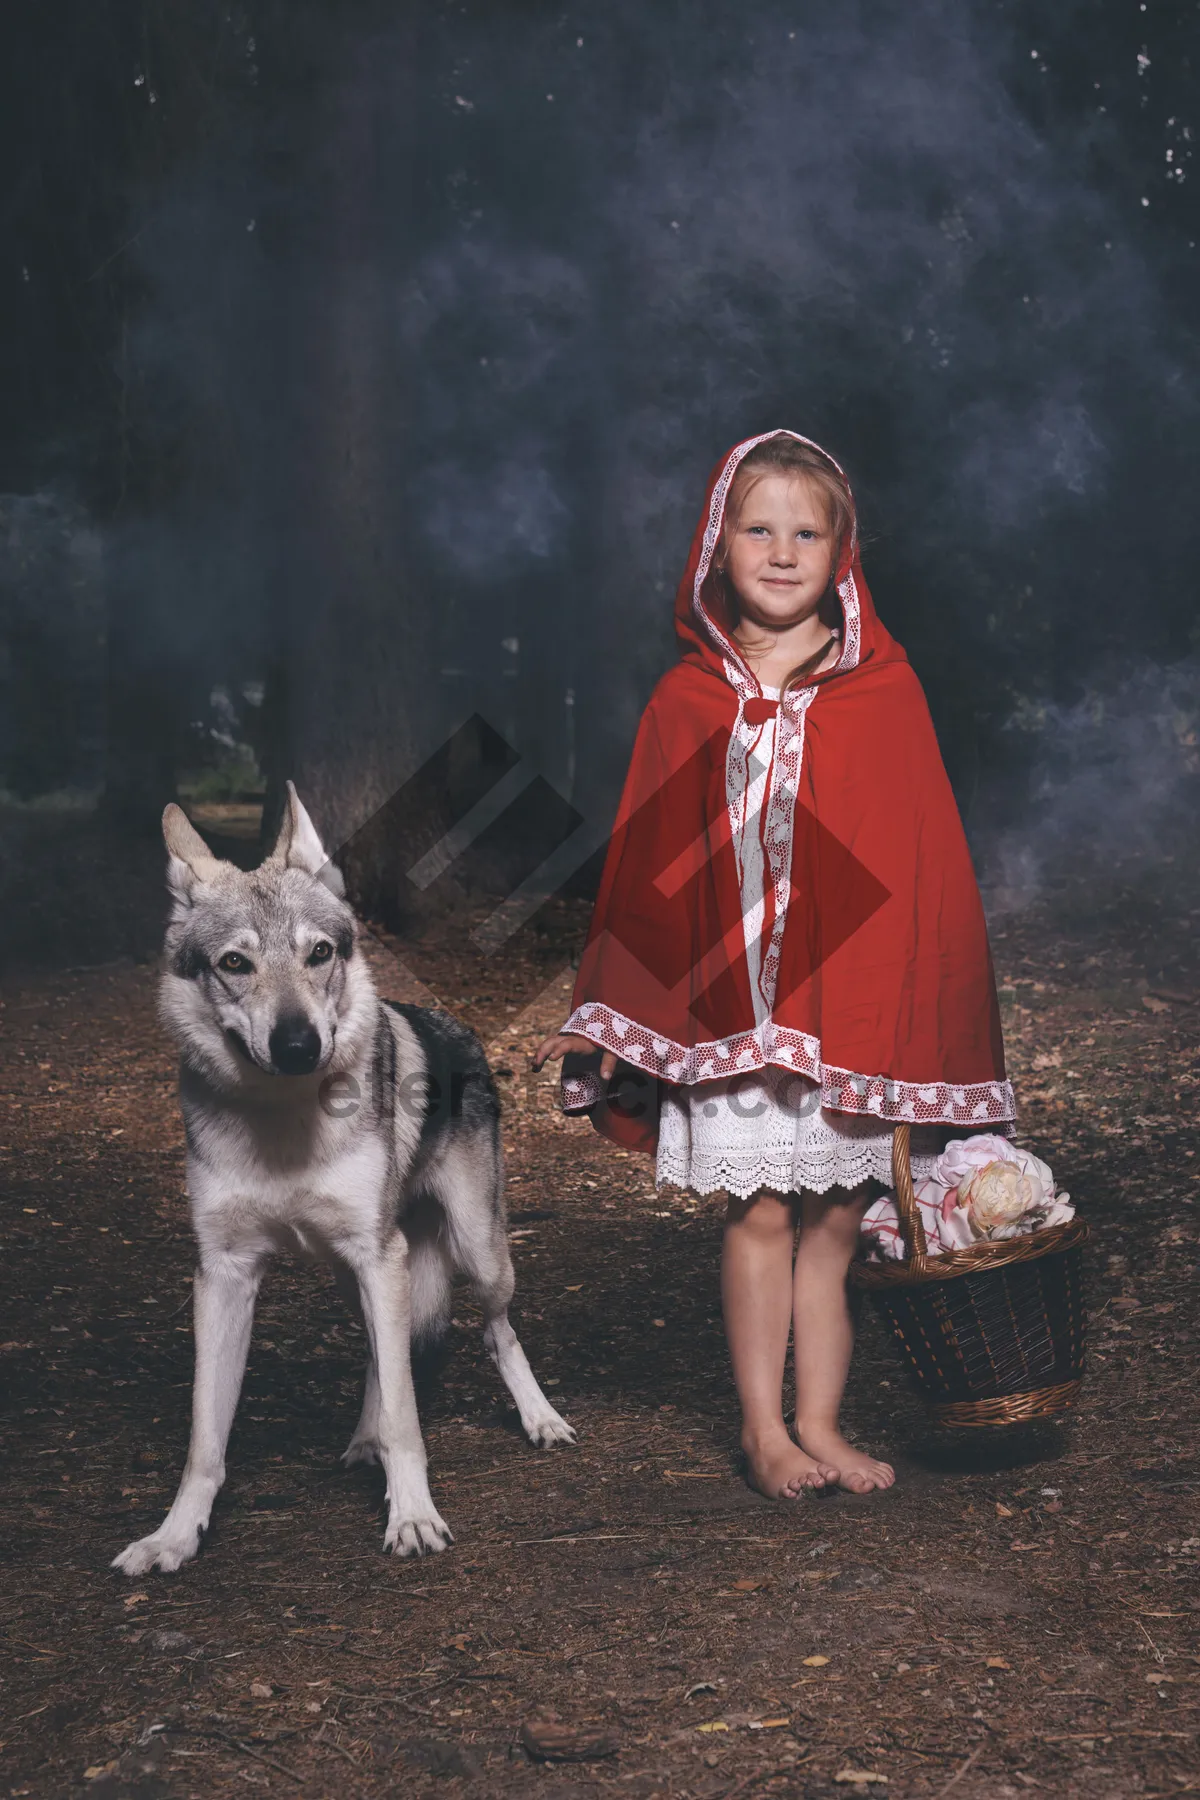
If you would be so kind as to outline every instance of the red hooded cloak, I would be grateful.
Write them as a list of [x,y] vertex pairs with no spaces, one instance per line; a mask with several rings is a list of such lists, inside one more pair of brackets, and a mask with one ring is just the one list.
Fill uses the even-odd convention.
[[[775,1064],[820,1084],[822,1106],[892,1120],[983,1128],[1014,1120],[985,918],[966,841],[919,680],[875,612],[853,540],[843,547],[836,578],[842,650],[835,667],[775,701],[767,698],[736,645],[713,564],[731,483],[743,456],[768,438],[799,434],[773,431],[737,444],[714,470],[674,609],[682,659],[659,681],[640,724],[565,1029],[617,1054],[623,1065],[605,1094],[596,1073],[564,1067],[563,1102],[567,1110],[587,1110],[606,1135],[653,1150],[658,1082],[695,1085]],[[761,834],[762,889],[747,892],[734,845],[755,774],[763,797],[751,827]],[[752,755],[763,720],[777,712],[774,754],[764,778]]]

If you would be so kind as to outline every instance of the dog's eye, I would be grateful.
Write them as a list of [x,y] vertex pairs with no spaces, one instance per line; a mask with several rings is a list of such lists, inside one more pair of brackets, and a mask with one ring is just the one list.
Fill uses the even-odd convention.
[[232,974],[243,974],[251,971],[251,964],[245,956],[235,951],[231,951],[224,954],[219,960],[218,967],[221,971]]
[[334,953],[333,945],[326,940],[319,940],[313,947],[308,958],[309,964],[321,964],[329,961]]

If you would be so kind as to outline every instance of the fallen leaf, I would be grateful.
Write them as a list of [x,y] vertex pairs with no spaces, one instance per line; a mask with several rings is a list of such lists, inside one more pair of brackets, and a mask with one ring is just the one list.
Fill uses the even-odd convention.
[[1153,1013],[1160,1014],[1169,1010],[1169,1004],[1154,994],[1143,994],[1141,1004]]
[[986,1667],[1009,1671],[1011,1670],[1011,1665],[1001,1657],[991,1657],[986,1660]]
[[997,1516],[1004,1518],[1010,1518],[1014,1516],[1014,1510],[1005,1506],[997,1501],[995,1509]]
[[469,1637],[469,1633],[461,1633],[452,1637],[448,1642],[448,1646],[457,1650],[462,1653],[466,1653]]
[[698,1726],[697,1730],[703,1733],[726,1732],[730,1729],[729,1725],[721,1720],[707,1722]]
[[273,1697],[273,1690],[269,1684],[256,1680],[250,1684],[250,1694],[257,1699],[269,1699]]
[[665,1328],[665,1319],[661,1318],[654,1318],[651,1322],[652,1326],[659,1328]]
[[833,1778],[835,1783],[859,1786],[865,1786],[874,1784],[887,1785],[888,1778],[878,1772],[866,1771],[849,1768],[844,1768],[836,1773]]
[[581,1291],[584,1284],[579,1284],[565,1287],[563,1291],[567,1293],[575,1293]]
[[740,1592],[752,1592],[764,1585],[761,1579],[744,1578],[733,1582],[733,1590]]
[[150,1597],[148,1593],[142,1592],[136,1592],[125,1597],[123,1601],[123,1609],[130,1610],[139,1603],[148,1601]]
[[1145,1675],[1144,1679],[1148,1684],[1161,1685],[1174,1682],[1174,1677],[1161,1671],[1151,1671]]
[[827,1665],[831,1659],[826,1656],[822,1655],[812,1655],[802,1659],[802,1666],[811,1667],[823,1667]]

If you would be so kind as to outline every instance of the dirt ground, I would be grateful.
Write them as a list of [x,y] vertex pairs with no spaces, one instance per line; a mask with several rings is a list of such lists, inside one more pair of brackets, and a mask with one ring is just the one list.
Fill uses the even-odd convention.
[[[552,1086],[527,1076],[528,1050],[556,1015],[579,909],[565,908],[534,983],[499,984],[448,951],[437,964],[437,996],[486,1031],[505,1093],[518,1323],[533,1364],[580,1433],[577,1448],[537,1454],[523,1442],[482,1351],[471,1304],[459,1303],[447,1363],[422,1406],[435,1496],[458,1541],[445,1556],[405,1563],[382,1555],[381,1476],[338,1465],[357,1415],[363,1343],[323,1275],[282,1263],[265,1289],[223,1492],[201,1557],[178,1574],[130,1582],[107,1566],[115,1551],[159,1522],[183,1465],[189,1415],[191,1250],[172,1056],[152,1013],[161,877],[157,845],[110,870],[99,839],[50,821],[9,852],[2,1027],[3,1385],[1,1793],[113,1800],[241,1795],[631,1796],[1106,1797],[1200,1793],[1200,1476],[1195,1405],[1200,1228],[1196,1204],[1200,869],[1177,862],[1062,880],[1033,907],[995,920],[994,942],[1022,1139],[1048,1158],[1091,1221],[1089,1374],[1079,1411],[1061,1426],[951,1437],[933,1432],[874,1316],[865,1313],[846,1407],[851,1436],[894,1455],[900,1479],[889,1494],[768,1504],[745,1487],[718,1307],[719,1206],[653,1190],[651,1167],[555,1115]],[[522,1744],[522,1726],[552,1719],[591,1737],[591,1761],[539,1764]],[[370,950],[385,993],[415,991],[394,944],[376,936]],[[81,923],[83,893],[106,897]]]

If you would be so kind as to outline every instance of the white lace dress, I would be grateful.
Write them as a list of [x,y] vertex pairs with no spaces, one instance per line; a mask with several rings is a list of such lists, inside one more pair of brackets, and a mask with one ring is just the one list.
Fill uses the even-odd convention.
[[[892,1131],[872,1116],[841,1113],[820,1107],[818,1084],[785,1068],[769,1067],[725,1080],[665,1089],[659,1125],[656,1182],[706,1194],[722,1190],[743,1198],[765,1188],[782,1194],[807,1190],[822,1193],[835,1186],[851,1189],[871,1177],[891,1187]],[[775,718],[764,723],[751,757],[745,797],[734,840],[743,894],[763,893],[761,822],[762,799],[774,749]],[[759,985],[762,902],[744,908],[747,962],[759,1022],[770,1009]],[[909,1150],[916,1182],[926,1179],[941,1142],[937,1129],[913,1127]],[[778,699],[778,690],[763,687],[764,696]]]

